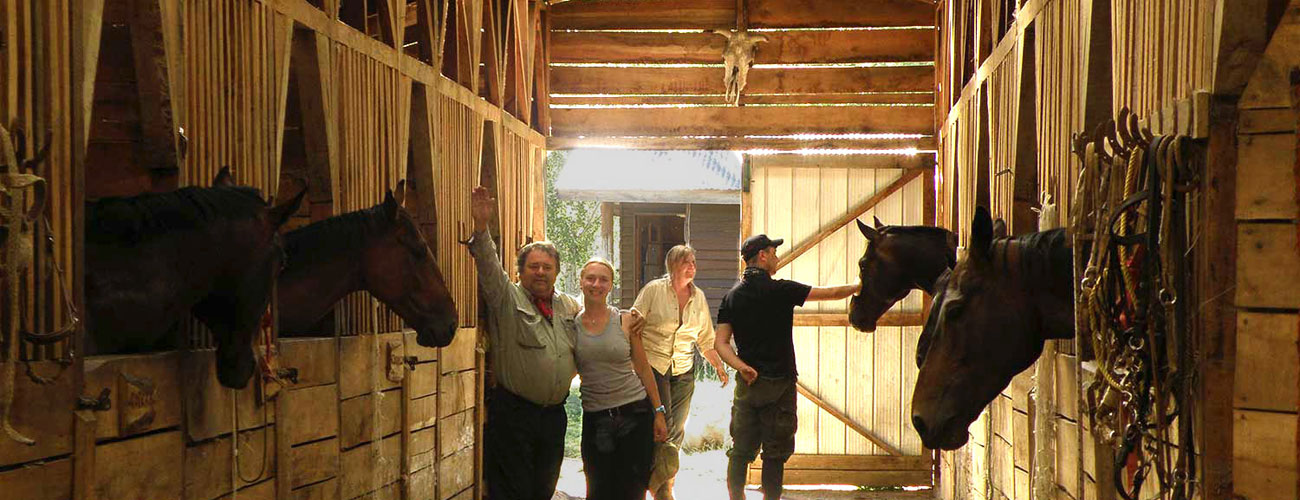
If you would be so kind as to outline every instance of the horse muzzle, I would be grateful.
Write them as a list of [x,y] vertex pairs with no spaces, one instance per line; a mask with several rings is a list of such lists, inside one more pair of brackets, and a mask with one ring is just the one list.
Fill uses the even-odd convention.
[[427,347],[445,347],[451,343],[458,329],[458,323],[457,318],[453,317],[448,320],[436,320],[427,322],[425,326],[416,329],[417,335],[417,343],[422,346]]

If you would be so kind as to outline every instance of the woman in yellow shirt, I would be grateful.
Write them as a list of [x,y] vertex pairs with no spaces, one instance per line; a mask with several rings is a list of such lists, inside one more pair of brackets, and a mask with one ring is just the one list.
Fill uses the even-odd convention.
[[694,351],[696,347],[717,372],[725,387],[729,378],[714,347],[714,328],[707,300],[703,292],[693,284],[696,272],[694,249],[687,245],[676,245],[668,251],[664,262],[669,274],[647,284],[640,292],[634,304],[646,321],[642,336],[646,355],[653,370],[661,399],[667,408],[668,441],[672,446],[656,452],[656,472],[649,486],[655,500],[671,500],[677,460],[676,454],[684,439],[684,429],[694,389]]

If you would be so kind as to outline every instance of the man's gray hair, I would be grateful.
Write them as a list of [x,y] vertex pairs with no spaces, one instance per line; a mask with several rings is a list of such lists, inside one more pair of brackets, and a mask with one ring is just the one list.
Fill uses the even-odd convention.
[[525,263],[529,253],[535,250],[543,252],[552,257],[555,262],[558,271],[560,264],[560,254],[557,247],[553,243],[543,240],[541,241],[535,241],[526,245],[520,249],[517,259],[517,270],[521,275],[524,271]]

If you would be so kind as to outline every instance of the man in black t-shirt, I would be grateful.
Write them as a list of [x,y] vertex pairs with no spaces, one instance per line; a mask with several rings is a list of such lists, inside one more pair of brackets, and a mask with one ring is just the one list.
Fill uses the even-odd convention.
[[[827,287],[814,287],[793,281],[771,278],[780,263],[775,248],[784,242],[762,234],[748,238],[742,245],[741,253],[747,265],[742,278],[723,298],[718,314],[715,347],[724,362],[738,371],[739,378],[735,391],[730,428],[734,446],[728,452],[727,486],[731,500],[742,500],[748,465],[755,459],[761,446],[763,460],[762,483],[765,500],[778,500],[782,493],[784,464],[794,451],[797,424],[796,403],[796,371],[793,341],[793,309],[807,301],[839,300],[858,292],[862,284]],[[730,345],[734,332],[736,349]]]

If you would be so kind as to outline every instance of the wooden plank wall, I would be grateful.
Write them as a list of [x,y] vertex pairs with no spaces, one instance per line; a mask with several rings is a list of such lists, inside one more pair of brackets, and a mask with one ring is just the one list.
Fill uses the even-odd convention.
[[1267,500],[1297,497],[1297,402],[1300,383],[1300,336],[1296,327],[1300,324],[1300,294],[1280,283],[1300,276],[1300,257],[1295,246],[1300,214],[1296,201],[1297,125],[1300,120],[1300,94],[1287,75],[1300,65],[1300,4],[1293,1],[1267,48],[1239,103],[1240,115],[1237,132],[1236,209],[1237,250],[1235,304],[1237,308],[1234,385],[1232,407],[1232,482],[1235,493],[1247,498]]
[[737,281],[741,268],[739,261],[740,231],[739,226],[740,216],[739,205],[718,205],[690,204],[687,209],[687,241],[696,251],[696,262],[697,270],[694,283],[705,293],[712,317],[716,320],[718,308],[724,295]]
[[[864,333],[847,326],[796,326],[794,331],[801,382],[820,398],[910,457],[923,454],[918,434],[910,425],[910,397],[916,378],[915,349],[919,326],[880,327],[873,333]],[[899,178],[904,169],[871,168],[871,162],[860,157],[809,156],[797,157],[778,155],[769,157],[754,157],[751,199],[752,235],[762,233],[786,239],[788,251],[854,206]],[[856,281],[859,260],[867,243],[852,223],[839,229],[781,269],[775,276],[811,284],[838,284]],[[803,397],[798,408],[800,424],[796,437],[796,454],[883,455],[887,453]],[[923,181],[918,177],[859,217],[868,222],[874,215],[887,224],[921,224],[923,220]],[[810,302],[795,312],[847,314],[847,302]],[[894,311],[921,311],[921,295],[914,293],[894,307]]]
[[[991,0],[952,0],[940,3],[936,16],[941,25],[936,74],[940,85],[939,222],[958,232],[963,243],[968,239],[968,220],[977,202],[1010,222],[1014,234],[1037,227],[1028,210],[1044,193],[1065,212],[1079,165],[1070,152],[1070,135],[1125,107],[1134,110],[1145,125],[1157,130],[1176,129],[1165,122],[1197,120],[1198,108],[1195,93],[1210,88],[1213,75],[1212,45],[1217,2],[1201,0],[1168,0],[1145,2],[1118,0],[1039,0],[1020,3]],[[1019,376],[971,427],[972,443],[959,452],[943,454],[939,493],[942,498],[1025,498],[1029,493],[1029,476],[1033,469],[1033,443],[1051,439],[1056,450],[1057,494],[1060,498],[1096,498],[1095,448],[1075,400],[1081,380],[1072,342],[1058,342],[1055,359],[1045,359]],[[1033,426],[1034,409],[1028,404],[1029,376],[1045,363],[1057,371],[1056,436],[1046,436]],[[1111,46],[1093,46],[1094,36],[1105,36]]]
[[[80,295],[80,207],[85,196],[126,195],[208,183],[221,166],[232,165],[237,181],[273,196],[280,192],[287,115],[293,110],[294,144],[294,165],[327,184],[310,213],[317,218],[373,206],[402,178],[421,179],[428,195],[407,204],[430,234],[461,313],[461,329],[451,347],[421,349],[397,317],[360,293],[338,310],[339,336],[279,340],[279,366],[298,368],[300,379],[266,403],[256,387],[234,392],[217,384],[209,338],[199,338],[188,351],[76,359],[70,368],[57,364],[67,345],[22,351],[41,375],[65,374],[48,386],[17,376],[13,424],[39,442],[34,447],[0,439],[0,484],[22,498],[347,498],[471,499],[480,493],[482,364],[472,261],[458,242],[468,236],[468,191],[479,182],[485,125],[500,130],[501,186],[514,202],[501,216],[513,235],[507,245],[542,236],[540,187],[544,137],[526,124],[534,118],[534,58],[539,4],[519,1],[506,36],[523,29],[531,35],[513,45],[528,56],[512,62],[515,75],[501,105],[479,97],[485,90],[443,77],[439,1],[370,0],[371,16],[364,0],[325,0],[328,12],[305,0],[160,2],[149,0],[0,1],[1,119],[30,133],[23,156],[46,144],[39,131],[50,131],[50,155],[43,173],[50,179],[56,262],[67,271],[74,298]],[[47,279],[32,275],[21,283],[28,330],[42,331],[65,323],[61,299]],[[71,412],[76,396],[109,390],[111,410]],[[291,74],[313,92],[289,103]],[[389,364],[395,355],[413,359],[413,368]],[[43,247],[37,247],[40,269],[49,264]]]

